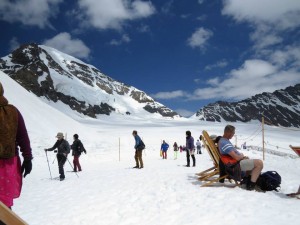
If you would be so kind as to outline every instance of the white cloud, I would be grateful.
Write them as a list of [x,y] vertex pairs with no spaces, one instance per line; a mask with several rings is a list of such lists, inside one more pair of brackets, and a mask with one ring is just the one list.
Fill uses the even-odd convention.
[[270,61],[279,66],[284,68],[285,67],[293,67],[297,69],[300,69],[300,46],[294,45],[290,46],[286,46],[285,48],[280,49],[270,52],[266,52],[270,59]]
[[168,14],[172,11],[173,3],[174,5],[174,0],[170,0],[165,3],[164,4],[161,9],[162,13],[167,14]]
[[75,57],[87,59],[88,58],[90,53],[90,49],[84,44],[84,42],[79,39],[72,39],[71,35],[68,33],[64,32],[57,35],[50,39],[44,41],[44,45],[52,47],[58,50],[71,55]]
[[10,49],[9,47],[10,52],[14,51],[15,50],[19,47],[20,47],[20,43],[19,43],[17,38],[15,37],[14,37],[10,40],[9,45]]
[[19,0],[15,1],[5,0],[0,0],[0,19],[12,23],[19,22],[25,25],[37,26],[43,28],[47,26],[51,27],[49,20],[51,17],[55,17],[58,12],[58,6],[63,0]]
[[142,24],[141,26],[137,28],[138,31],[142,33],[146,33],[150,32],[150,27],[148,25]]
[[205,0],[198,0],[199,5],[200,4],[203,4]]
[[151,2],[138,0],[130,1],[126,0],[79,0],[79,7],[81,11],[77,17],[84,21],[81,22],[100,29],[115,29],[120,30],[123,26],[125,21],[146,18],[150,16],[155,13],[155,9]]
[[282,36],[283,32],[287,32],[296,28],[300,26],[300,1],[296,0],[263,0],[265,1],[257,0],[223,0],[224,6],[221,14],[233,17],[237,22],[247,22],[251,24],[254,28],[254,32],[250,36],[251,40],[255,42],[254,48],[258,50],[262,49],[278,44],[282,43],[283,39]]
[[187,97],[188,95],[185,91],[179,90],[175,90],[177,91],[165,92],[159,92],[155,94],[152,94],[151,96],[156,99],[172,99],[182,97]]
[[218,77],[210,79],[209,79],[206,83],[212,86],[218,86],[220,82],[220,78]]
[[203,49],[206,43],[211,36],[213,36],[213,32],[207,29],[201,27],[197,29],[187,41],[188,45],[193,48],[194,48],[198,47]]
[[[206,81],[207,86],[204,88],[198,88],[192,93],[181,90],[166,92],[160,92],[152,96],[158,99],[172,99],[181,98],[184,100],[194,101],[207,99],[228,100],[241,100],[265,92],[273,92],[276,90],[300,83],[300,72],[295,69],[282,69],[266,61],[257,59],[250,60],[246,60],[242,66],[238,69],[235,69],[229,72],[226,77],[218,77],[212,78]],[[290,51],[290,55],[294,54],[294,57],[300,57],[300,49],[295,52]]]
[[195,90],[194,93],[190,99],[192,100],[207,99],[226,99],[239,100],[250,97],[256,94],[264,92],[271,92],[300,82],[300,72],[293,69],[287,70],[280,70],[275,66],[266,61],[260,60],[247,60],[242,66],[241,68],[231,71],[226,79],[222,80],[219,78],[215,78],[207,81],[208,87]]
[[208,65],[205,67],[205,70],[211,70],[215,68],[223,68],[227,66],[228,64],[228,62],[224,59],[219,61],[214,64]]
[[296,0],[260,0],[242,0],[244,1],[236,0],[224,0],[224,7],[222,13],[225,15],[233,16],[237,21],[246,21],[258,24],[262,22],[267,23],[276,24],[279,29],[285,29],[299,26],[300,22],[299,17],[300,1]]
[[123,34],[121,38],[121,39],[118,40],[114,39],[110,41],[110,45],[116,45],[114,46],[122,45],[124,43],[128,43],[132,40],[130,38],[127,34]]

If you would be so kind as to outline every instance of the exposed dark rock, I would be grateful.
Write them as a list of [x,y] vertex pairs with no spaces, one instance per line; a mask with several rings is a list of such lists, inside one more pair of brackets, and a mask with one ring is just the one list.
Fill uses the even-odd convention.
[[248,122],[252,120],[262,120],[262,115],[264,115],[266,123],[273,125],[279,126],[290,127],[300,127],[300,84],[289,87],[283,90],[278,90],[272,93],[263,93],[241,101],[229,103],[230,102],[217,102],[206,106],[202,108],[196,113],[196,117],[199,117],[200,120],[211,121],[215,121],[219,122],[223,120],[230,122],[235,122],[239,121],[244,122]]
[[[71,57],[61,59],[63,55],[56,50],[56,53],[53,58],[53,52],[47,47],[40,46],[34,43],[30,44],[24,45],[14,51],[9,55],[0,59],[0,69],[20,84],[29,91],[40,97],[44,97],[51,101],[55,102],[60,101],[67,105],[73,110],[93,118],[100,114],[110,115],[111,112],[119,112],[121,111],[111,106],[109,102],[115,102],[116,96],[120,97],[126,95],[130,96],[135,100],[141,104],[141,109],[144,108],[147,112],[154,113],[158,113],[165,117],[170,117],[179,116],[177,113],[155,101],[145,93],[115,80],[103,74],[96,68],[90,65],[84,63],[76,59],[70,61]],[[74,87],[68,87],[63,81],[77,79],[84,83],[79,89],[84,89],[85,84],[94,89],[98,89],[99,93],[97,95],[102,96],[103,102],[88,103],[65,93],[70,93],[66,89]],[[123,108],[121,114],[131,115],[130,109],[127,110]],[[147,104],[145,108],[145,103]]]

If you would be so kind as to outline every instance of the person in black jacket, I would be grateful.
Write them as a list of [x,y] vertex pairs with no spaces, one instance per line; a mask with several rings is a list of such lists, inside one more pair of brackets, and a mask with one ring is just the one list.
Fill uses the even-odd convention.
[[45,151],[52,151],[56,149],[58,150],[53,152],[57,152],[58,168],[59,166],[60,181],[64,180],[65,178],[64,170],[63,167],[67,159],[67,156],[70,152],[70,146],[68,142],[64,138],[63,133],[59,132],[56,137],[58,139],[52,148],[45,149]]
[[82,171],[81,166],[79,162],[79,158],[82,152],[84,152],[86,155],[86,151],[82,143],[78,138],[79,137],[78,134],[74,134],[73,136],[74,140],[73,144],[71,146],[72,152],[72,156],[74,156],[73,162],[74,168],[73,172],[77,172],[77,167],[78,169],[78,171]]

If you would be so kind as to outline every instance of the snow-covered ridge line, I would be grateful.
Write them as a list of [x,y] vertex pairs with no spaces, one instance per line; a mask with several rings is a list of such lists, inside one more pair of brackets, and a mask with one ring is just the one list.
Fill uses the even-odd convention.
[[71,116],[82,114],[80,115],[96,118],[102,115],[108,115],[117,114],[119,115],[143,118],[179,118],[179,115],[175,112],[156,101],[144,92],[134,87],[127,85],[101,73],[99,69],[76,58],[61,52],[53,48],[42,45],[32,44],[24,45],[17,49],[9,55],[0,59],[0,69],[15,80],[25,88],[55,107],[61,109],[61,103],[72,110],[63,110],[69,112]]
[[300,127],[300,84],[296,84],[295,86],[288,87],[283,90],[278,90],[272,93],[263,93],[241,101],[229,103],[229,102],[220,101],[208,105],[198,110],[196,114],[193,115],[193,118],[198,118],[199,120],[210,121],[216,121],[220,122],[222,121],[233,122],[242,121],[240,122],[261,121],[263,114],[267,123],[277,126],[279,125],[285,127]]

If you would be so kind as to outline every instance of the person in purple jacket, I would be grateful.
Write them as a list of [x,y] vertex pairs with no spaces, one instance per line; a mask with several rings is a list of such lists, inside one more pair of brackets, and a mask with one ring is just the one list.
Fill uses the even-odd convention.
[[[25,177],[31,172],[32,168],[32,152],[28,135],[24,121],[23,117],[16,107],[8,103],[7,99],[3,96],[4,92],[2,84],[0,82],[0,201],[10,208],[13,206],[13,199],[17,198],[20,196],[22,185],[22,174]],[[19,148],[23,157],[23,161],[21,166],[21,161],[19,155]],[[0,224],[4,224],[0,220]]]
[[190,167],[190,156],[192,157],[193,163],[193,167],[197,166],[196,165],[196,163],[195,154],[194,156],[195,150],[194,139],[191,135],[191,132],[190,131],[186,131],[186,151],[187,163],[186,167]]

